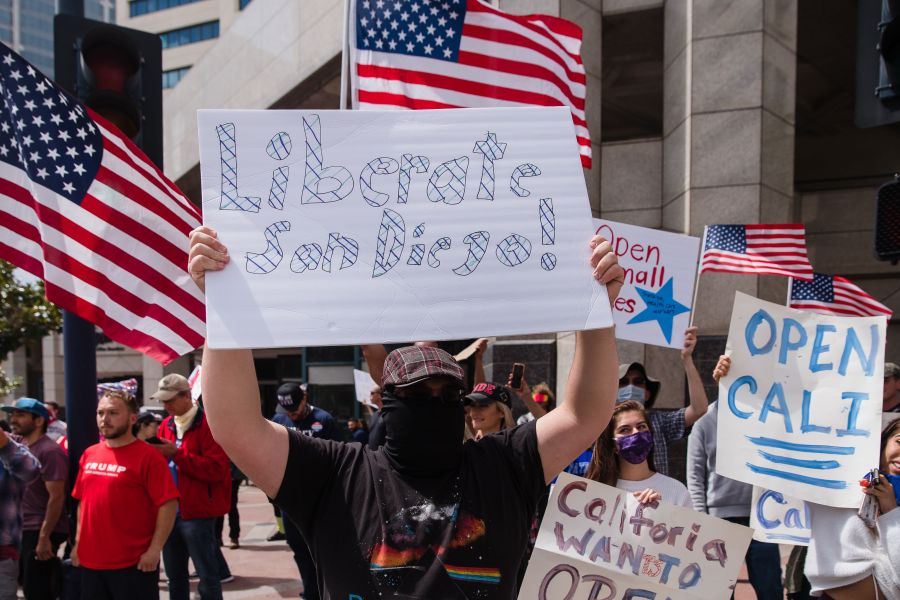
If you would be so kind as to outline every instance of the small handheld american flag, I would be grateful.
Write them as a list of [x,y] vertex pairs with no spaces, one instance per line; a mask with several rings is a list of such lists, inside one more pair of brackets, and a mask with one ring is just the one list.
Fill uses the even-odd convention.
[[747,225],[711,225],[706,227],[699,273],[709,271],[738,273],[779,275],[807,281],[813,279],[813,269],[807,257],[804,225],[798,224],[749,224]]
[[205,300],[186,272],[189,231],[200,224],[199,212],[132,142],[123,136],[118,129],[76,101],[16,53],[0,43],[0,257],[44,280],[48,300],[100,327],[109,338],[129,346],[165,363],[201,345],[205,336]]
[[789,307],[825,314],[843,316],[883,316],[890,318],[893,313],[890,309],[844,277],[815,273],[812,281],[791,280]]
[[577,25],[561,18],[542,15],[516,16],[507,14],[479,0],[352,0],[351,9],[351,76],[354,109],[423,109],[528,106],[566,106],[570,108],[583,166],[591,167],[591,144],[585,116],[585,72],[580,56],[582,29]]

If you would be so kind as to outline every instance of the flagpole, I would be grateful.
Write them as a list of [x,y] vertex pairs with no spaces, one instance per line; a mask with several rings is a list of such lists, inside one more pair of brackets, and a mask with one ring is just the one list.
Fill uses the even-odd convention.
[[340,85],[340,110],[345,110],[347,107],[347,89],[349,53],[349,36],[348,32],[349,28],[350,0],[344,0],[343,13],[342,40],[341,76]]
[[788,277],[789,281],[788,285],[787,292],[786,306],[790,307],[790,300],[792,295],[793,277]]
[[706,243],[708,226],[704,226],[704,232],[701,244],[699,249],[697,273],[695,280],[690,314],[689,327],[693,326],[694,321],[694,317],[696,313],[696,306],[698,295],[700,276],[701,278],[702,259]]

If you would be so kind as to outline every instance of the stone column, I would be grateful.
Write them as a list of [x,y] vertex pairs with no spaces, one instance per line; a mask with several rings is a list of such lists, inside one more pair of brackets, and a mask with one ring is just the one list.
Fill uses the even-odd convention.
[[[720,223],[794,222],[794,155],[797,0],[668,0],[665,5],[664,118],[662,228],[702,237],[704,225]],[[727,334],[734,289],[784,304],[787,278],[706,273],[701,278],[702,289],[694,319],[702,335]],[[664,349],[647,347],[647,361],[663,380],[663,387],[675,392],[680,401],[685,381],[678,361],[667,358]]]

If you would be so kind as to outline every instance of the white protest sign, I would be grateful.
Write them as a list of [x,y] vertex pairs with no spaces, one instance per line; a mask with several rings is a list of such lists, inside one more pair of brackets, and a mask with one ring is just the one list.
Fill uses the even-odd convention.
[[750,526],[754,531],[753,538],[762,542],[779,543],[783,544],[808,546],[811,536],[809,507],[805,501],[792,498],[777,491],[753,486],[750,521]]
[[610,241],[625,273],[625,282],[613,306],[613,318],[616,325],[616,338],[672,348],[683,348],[683,333],[689,325],[691,306],[700,242],[700,238],[594,218],[595,232]]
[[198,111],[204,224],[214,228],[229,250],[230,265],[206,278],[208,343],[217,348],[328,345],[474,337],[607,327],[613,324],[605,288],[593,280],[589,263],[592,228],[588,199],[569,112],[564,107],[403,111]]
[[197,401],[202,394],[201,379],[202,365],[197,365],[188,377],[188,382],[191,388],[191,392],[192,400]]
[[883,317],[858,318],[827,316],[788,308],[736,293],[726,351],[732,362],[728,376],[719,381],[719,397],[722,402],[719,412],[717,445],[729,451],[718,455],[716,470],[720,475],[778,491],[798,499],[838,507],[859,507],[862,497],[858,480],[878,463],[886,324]]
[[364,405],[369,406],[375,409],[380,408],[370,401],[370,393],[372,389],[376,384],[374,380],[368,372],[357,369],[353,369],[354,376],[355,392],[357,401]]
[[518,598],[522,600],[555,600],[561,598],[576,600],[650,598],[668,598],[673,600],[714,599],[727,598],[736,582],[752,534],[751,529],[681,507],[666,505],[641,505],[631,493],[562,472],[551,494],[535,547]]

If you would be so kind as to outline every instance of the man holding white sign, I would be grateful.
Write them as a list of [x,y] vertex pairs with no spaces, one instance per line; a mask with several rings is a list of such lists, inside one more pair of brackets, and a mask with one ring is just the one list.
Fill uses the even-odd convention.
[[[211,427],[233,460],[265,492],[276,499],[299,526],[317,561],[324,598],[370,600],[386,596],[402,598],[460,598],[511,599],[515,596],[516,579],[537,501],[549,481],[596,439],[608,421],[616,393],[617,357],[612,330],[579,331],[564,404],[541,419],[471,443],[461,444],[464,424],[461,397],[465,390],[461,367],[447,354],[436,348],[405,347],[391,352],[385,363],[383,382],[387,442],[381,452],[371,452],[357,446],[294,435],[262,418],[260,407],[251,351],[205,349],[203,378]],[[223,269],[228,262],[227,250],[211,229],[203,227],[192,232],[189,271],[202,289],[207,271]],[[622,271],[609,244],[597,236],[590,242],[594,278],[607,285],[608,301],[613,302],[622,283]],[[303,476],[284,478],[287,470]]]

